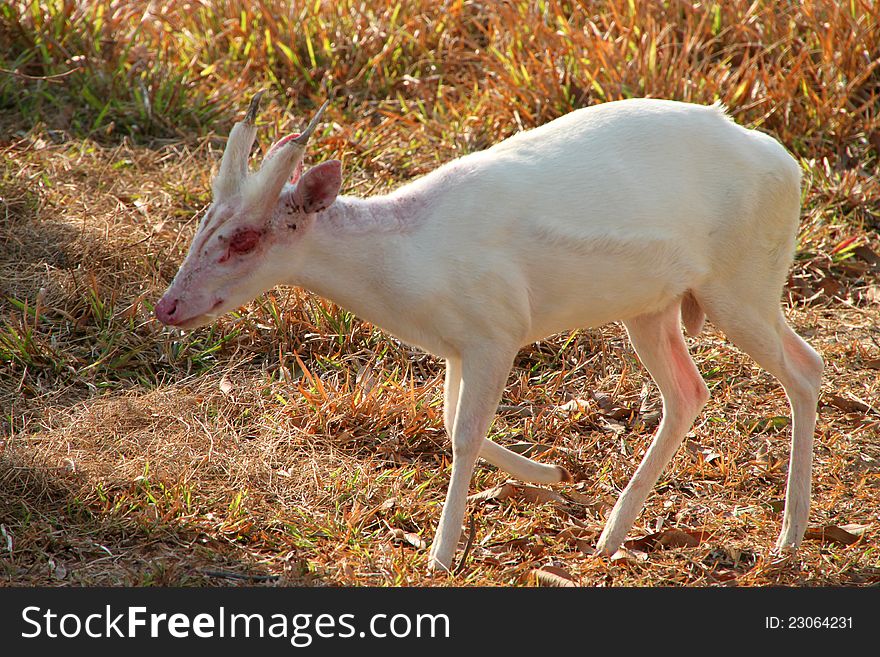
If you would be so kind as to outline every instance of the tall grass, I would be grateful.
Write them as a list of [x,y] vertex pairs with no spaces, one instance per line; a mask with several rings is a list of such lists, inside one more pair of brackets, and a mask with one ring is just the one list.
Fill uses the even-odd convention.
[[838,2],[633,2],[480,2],[411,0],[282,2],[278,0],[175,3],[55,0],[48,2],[10,2],[0,8],[0,60],[7,74],[0,78],[0,105],[82,134],[107,133],[145,138],[212,129],[218,116],[227,119],[249,91],[269,84],[284,110],[295,110],[329,95],[350,125],[379,107],[404,123],[429,126],[457,139],[445,146],[472,149],[584,105],[633,96],[653,96],[700,102],[723,101],[740,121],[769,130],[802,155],[875,165],[880,134],[880,9],[873,0]]

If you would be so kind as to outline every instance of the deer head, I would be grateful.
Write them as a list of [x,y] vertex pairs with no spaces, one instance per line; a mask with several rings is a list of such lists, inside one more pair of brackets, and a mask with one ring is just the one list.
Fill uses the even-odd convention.
[[257,171],[249,172],[248,157],[256,136],[255,120],[262,92],[253,97],[244,119],[233,126],[212,188],[214,200],[201,221],[186,257],[173,281],[155,308],[155,315],[162,323],[183,328],[193,328],[208,323],[220,315],[238,307],[285,280],[285,266],[289,264],[291,242],[297,239],[297,228],[305,229],[313,214],[333,204],[341,182],[341,164],[335,160],[327,161],[303,173],[302,162],[306,146],[328,103],[324,103],[303,132],[287,136],[275,143],[267,153]]

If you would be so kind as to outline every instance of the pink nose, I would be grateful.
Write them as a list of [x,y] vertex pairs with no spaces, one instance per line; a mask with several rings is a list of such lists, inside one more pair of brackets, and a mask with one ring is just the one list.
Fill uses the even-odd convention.
[[156,305],[154,309],[155,314],[158,320],[164,324],[169,324],[173,323],[175,314],[177,310],[178,299],[174,298],[170,298],[166,296],[161,299]]

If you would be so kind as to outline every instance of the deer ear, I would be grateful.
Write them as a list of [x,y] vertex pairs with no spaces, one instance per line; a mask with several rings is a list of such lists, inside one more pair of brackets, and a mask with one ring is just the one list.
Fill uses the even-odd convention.
[[299,180],[293,193],[294,203],[307,213],[319,212],[327,208],[334,202],[340,189],[342,176],[341,171],[341,162],[337,160],[329,160],[314,167],[305,172]]

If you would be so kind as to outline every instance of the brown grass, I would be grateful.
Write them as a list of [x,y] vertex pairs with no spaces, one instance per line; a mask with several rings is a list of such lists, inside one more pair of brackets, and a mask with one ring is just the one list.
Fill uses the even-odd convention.
[[[0,146],[0,580],[5,585],[67,584],[202,585],[266,582],[323,585],[532,585],[543,567],[583,585],[865,585],[880,582],[880,382],[880,261],[880,181],[880,36],[876,3],[597,3],[587,12],[576,3],[478,3],[324,2],[316,16],[277,2],[177,5],[146,15],[147,3],[11,3],[0,18],[0,120],[6,128]],[[590,555],[608,509],[646,449],[657,421],[659,395],[616,325],[555,336],[520,352],[491,436],[568,467],[577,481],[546,494],[519,487],[471,504],[476,534],[458,578],[426,575],[426,557],[447,483],[450,448],[442,426],[442,365],[303,290],[277,289],[210,328],[183,335],[162,330],[149,313],[181,260],[203,207],[224,135],[249,92],[265,85],[274,91],[260,138],[262,147],[326,95],[335,99],[311,158],[343,157],[348,193],[372,194],[413,178],[443,162],[578,107],[636,94],[727,104],[738,121],[773,133],[801,159],[806,177],[802,233],[785,300],[787,317],[828,363],[820,408],[811,520],[814,536],[794,559],[778,559],[769,552],[779,528],[788,452],[787,404],[781,388],[710,326],[689,344],[713,396],[633,528],[629,557],[611,562]],[[505,484],[505,475],[481,465],[473,480],[474,493]],[[833,527],[849,527],[857,542],[845,546]]]

